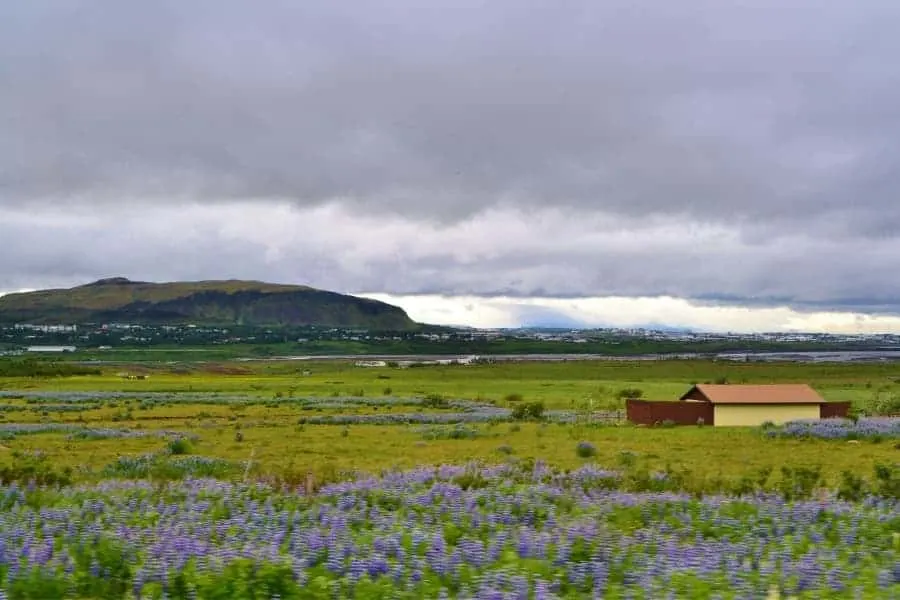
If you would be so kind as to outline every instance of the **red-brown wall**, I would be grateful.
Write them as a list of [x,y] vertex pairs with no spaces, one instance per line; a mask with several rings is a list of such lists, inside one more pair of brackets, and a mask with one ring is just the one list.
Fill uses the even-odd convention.
[[820,418],[837,418],[835,417],[845,418],[848,416],[851,403],[849,402],[828,402],[820,405]]
[[670,421],[680,425],[696,425],[701,418],[705,425],[714,425],[714,412],[712,404],[705,402],[677,401],[655,401],[628,399],[626,403],[626,412],[628,421],[637,424],[652,425],[661,423],[665,421]]

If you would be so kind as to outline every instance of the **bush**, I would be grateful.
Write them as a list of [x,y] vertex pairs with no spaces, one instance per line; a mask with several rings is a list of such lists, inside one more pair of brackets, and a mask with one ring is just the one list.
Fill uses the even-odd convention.
[[530,420],[528,419],[538,420],[542,419],[545,409],[543,402],[535,402],[516,405],[512,410],[511,414],[511,418],[515,420]]
[[523,401],[523,395],[516,393],[511,393],[504,396],[504,401],[508,403],[518,403]]
[[191,450],[191,444],[186,438],[180,437],[168,442],[167,447],[168,452],[173,455],[183,455],[190,454]]
[[487,487],[490,485],[490,481],[483,476],[480,471],[472,470],[457,476],[450,480],[464,490],[473,489],[479,489]]
[[508,445],[505,444],[500,446],[497,449],[498,452],[505,455],[510,455],[514,453],[514,451],[512,447]]
[[623,388],[618,391],[616,395],[619,399],[637,399],[642,398],[644,394],[643,390],[636,388]]
[[879,463],[875,467],[875,472],[874,493],[879,496],[894,499],[900,499],[900,463],[892,465],[887,465]]
[[638,456],[635,452],[624,450],[619,452],[618,457],[618,462],[620,466],[626,469],[629,469],[635,466]]
[[13,451],[14,464],[0,467],[0,483],[7,484],[14,482],[25,483],[34,483],[41,486],[69,485],[72,480],[72,470],[70,466],[59,469],[52,465],[44,455],[39,453],[25,453]]
[[867,486],[865,480],[851,471],[845,470],[842,473],[837,495],[839,499],[851,502],[858,502],[867,494]]
[[586,441],[580,441],[576,446],[576,455],[581,458],[591,458],[597,455],[597,450],[595,446],[591,443]]
[[900,395],[891,393],[882,392],[879,390],[874,393],[870,400],[865,403],[864,410],[867,414],[875,416],[891,416],[900,414]]
[[422,402],[422,407],[433,408],[446,408],[450,405],[448,401],[443,395],[437,394],[432,393],[425,396]]
[[786,500],[802,500],[810,498],[815,490],[822,483],[821,467],[794,467],[782,466],[781,469],[782,476],[777,489]]

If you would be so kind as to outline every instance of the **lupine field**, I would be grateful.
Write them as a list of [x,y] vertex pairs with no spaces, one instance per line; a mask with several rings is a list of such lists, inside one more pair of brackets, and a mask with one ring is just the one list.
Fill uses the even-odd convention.
[[[744,429],[701,427],[639,428],[622,424],[617,389],[678,390],[698,379],[720,377],[720,366],[687,363],[683,365],[608,365],[619,380],[584,366],[451,368],[367,371],[303,365],[307,380],[261,371],[242,376],[161,373],[147,381],[125,382],[111,376],[3,380],[0,389],[0,599],[213,598],[486,598],[535,600],[541,598],[900,598],[900,418],[870,416]],[[864,409],[867,393],[882,399],[898,385],[883,366],[854,366],[821,373],[836,398],[843,391]],[[768,381],[784,374],[777,365],[740,365],[740,376]],[[504,393],[491,392],[490,373],[504,380]]]
[[2,488],[0,560],[8,597],[261,598],[764,598],[773,593],[796,598],[891,598],[900,595],[900,515],[897,501],[870,497],[852,504],[830,497],[791,502],[767,495],[695,498],[672,492],[631,493],[614,490],[617,474],[586,467],[561,475],[538,465],[529,473],[507,468],[450,467],[426,468],[327,486],[313,498],[268,487],[190,479],[161,486],[142,481],[111,481],[53,491],[13,486]]

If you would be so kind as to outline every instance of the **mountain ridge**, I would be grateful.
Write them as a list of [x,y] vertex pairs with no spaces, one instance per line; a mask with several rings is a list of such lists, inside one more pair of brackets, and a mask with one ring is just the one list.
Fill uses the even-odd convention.
[[386,330],[405,330],[417,327],[402,308],[380,301],[295,284],[279,284],[240,279],[163,282],[133,281],[124,277],[109,277],[74,287],[11,293],[0,297],[0,321],[39,324],[102,322],[125,322],[139,324],[177,323],[261,325],[283,326],[311,325]]

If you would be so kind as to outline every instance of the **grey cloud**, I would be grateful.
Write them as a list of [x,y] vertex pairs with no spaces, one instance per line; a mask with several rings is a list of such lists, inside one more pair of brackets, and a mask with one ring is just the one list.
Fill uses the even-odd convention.
[[[238,278],[300,283],[343,292],[569,298],[591,296],[674,296],[711,304],[737,304],[755,307],[785,305],[804,310],[842,310],[900,314],[900,283],[896,278],[900,240],[884,239],[876,241],[816,240],[801,236],[783,238],[775,244],[753,246],[738,242],[712,244],[710,236],[659,239],[661,234],[651,226],[641,227],[620,219],[605,223],[597,236],[594,223],[579,223],[577,218],[540,225],[540,214],[526,238],[483,237],[475,230],[468,245],[458,243],[459,232],[449,228],[385,227],[367,234],[369,223],[349,213],[323,214],[308,210],[261,215],[254,205],[243,205],[222,214],[220,207],[109,208],[104,218],[59,218],[55,225],[46,224],[55,217],[53,212],[0,211],[0,237],[3,241],[3,266],[0,270],[0,290],[77,285],[102,277],[120,275],[141,280],[217,279]],[[499,213],[481,225],[486,232],[521,219],[522,215]],[[523,310],[517,317],[523,322],[562,318]],[[391,246],[378,246],[379,236],[386,236]],[[628,227],[629,236],[615,237],[623,227]]]
[[[529,296],[672,295],[702,302],[900,313],[900,203],[893,198],[900,187],[900,41],[895,32],[900,5],[882,0],[848,3],[693,0],[672,4],[640,0],[538,2],[534,0],[336,3],[275,0],[257,6],[235,0],[157,1],[33,0],[0,4],[0,289],[75,284],[111,274],[154,280],[236,277],[301,282],[341,291]],[[261,236],[227,234],[215,212],[241,206],[237,220],[264,214],[285,201],[303,216],[310,207],[341,206],[333,220],[297,221],[297,233],[272,248]],[[661,247],[649,226],[669,222],[681,229],[679,242]],[[737,239],[695,234],[708,224],[727,228]],[[548,207],[560,207],[568,222],[546,223]],[[385,229],[399,217],[422,231]],[[25,209],[44,216],[40,222],[20,218]],[[508,223],[524,214],[530,217],[518,230]],[[397,236],[397,244],[379,244],[383,236]],[[468,238],[453,229],[471,224]],[[361,230],[355,218],[373,218]]]
[[396,0],[342,7],[332,2],[271,2],[261,7],[239,2],[89,2],[39,0],[0,7],[0,197],[8,202],[124,202],[151,196],[217,201],[285,198],[302,206],[343,201],[373,213],[393,212],[421,219],[460,220],[494,205],[564,206],[574,211],[675,214],[716,221],[742,218],[785,227],[830,227],[829,215],[853,207],[843,234],[868,234],[886,219],[900,223],[900,210],[889,194],[897,186],[900,109],[900,73],[893,64],[900,46],[890,25],[900,14],[896,4],[871,0],[838,7],[809,1],[728,3],[694,0],[671,8],[656,2],[439,2],[426,5]]

